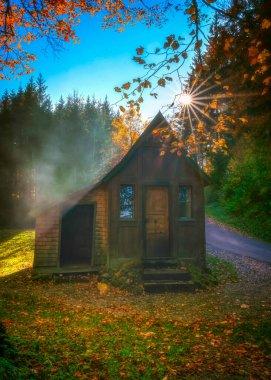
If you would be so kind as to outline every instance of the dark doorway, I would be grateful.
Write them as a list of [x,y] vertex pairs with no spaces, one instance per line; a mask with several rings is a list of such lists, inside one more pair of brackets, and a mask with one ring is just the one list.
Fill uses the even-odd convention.
[[94,213],[94,205],[77,205],[66,212],[62,217],[61,232],[60,266],[90,266],[91,264],[93,237]]
[[170,257],[169,246],[169,223],[168,188],[164,186],[148,186],[146,189],[146,196],[145,219],[145,247],[146,251],[145,253],[147,258],[164,257]]

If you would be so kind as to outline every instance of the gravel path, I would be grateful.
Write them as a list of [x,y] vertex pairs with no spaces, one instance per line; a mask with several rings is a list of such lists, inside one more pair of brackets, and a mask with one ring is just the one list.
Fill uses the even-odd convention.
[[211,246],[207,245],[207,250],[208,254],[209,254],[233,263],[237,269],[240,280],[245,283],[254,284],[262,284],[266,283],[271,282],[271,266],[269,263],[261,262],[249,257],[243,256],[229,252],[219,249],[215,249]]

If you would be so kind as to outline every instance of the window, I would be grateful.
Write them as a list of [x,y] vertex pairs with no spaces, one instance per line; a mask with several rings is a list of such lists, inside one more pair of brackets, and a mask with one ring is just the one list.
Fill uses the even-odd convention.
[[133,219],[134,217],[134,204],[135,192],[134,185],[121,185],[120,188],[120,218],[123,219]]
[[179,186],[179,192],[178,196],[179,206],[179,217],[182,218],[191,218],[191,187],[189,186]]

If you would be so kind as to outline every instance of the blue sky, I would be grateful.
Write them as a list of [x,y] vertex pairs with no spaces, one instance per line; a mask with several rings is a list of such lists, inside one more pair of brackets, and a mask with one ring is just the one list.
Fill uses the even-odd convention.
[[[179,12],[171,15],[169,20],[162,28],[152,27],[148,28],[140,23],[133,27],[128,26],[125,32],[119,33],[111,29],[102,31],[99,17],[92,18],[85,16],[81,19],[81,23],[77,28],[77,34],[80,39],[80,44],[68,43],[64,45],[64,50],[60,51],[56,57],[52,51],[43,52],[43,41],[36,42],[33,47],[38,59],[35,63],[35,77],[41,72],[45,79],[51,98],[54,104],[61,96],[65,97],[75,91],[84,96],[94,95],[96,99],[104,99],[106,94],[111,105],[120,98],[113,88],[141,75],[145,72],[141,66],[131,60],[137,47],[142,46],[150,49],[162,46],[165,37],[172,33],[186,37],[188,32],[185,17]],[[162,91],[160,98],[156,101],[152,98],[146,98],[142,106],[142,114],[144,118],[152,118],[164,104],[169,103],[170,99],[178,89],[177,84],[173,84],[169,88]],[[6,90],[17,89],[20,84],[24,85],[29,79],[27,75],[18,79],[0,81],[0,95]],[[184,69],[184,75],[189,67],[190,58]]]

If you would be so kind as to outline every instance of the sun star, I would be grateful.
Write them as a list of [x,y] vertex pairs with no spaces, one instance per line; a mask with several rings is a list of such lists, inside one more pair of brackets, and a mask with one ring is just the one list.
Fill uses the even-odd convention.
[[187,106],[191,104],[193,100],[190,94],[186,93],[182,93],[184,94],[181,94],[179,99],[180,103],[184,106]]

